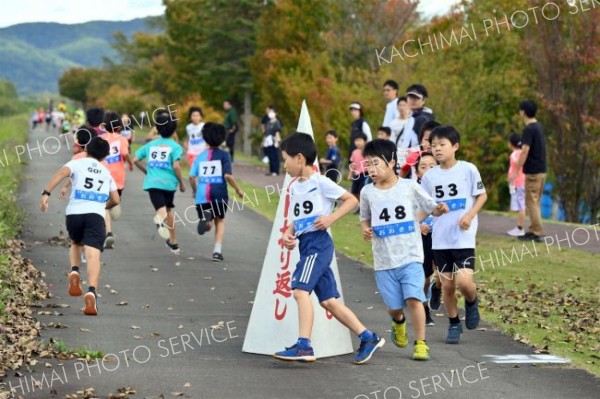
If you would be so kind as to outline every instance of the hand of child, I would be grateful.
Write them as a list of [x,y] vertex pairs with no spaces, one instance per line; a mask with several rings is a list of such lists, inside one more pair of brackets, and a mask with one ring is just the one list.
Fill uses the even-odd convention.
[[66,199],[67,197],[68,188],[67,187],[63,187],[59,192],[59,198],[62,199]]
[[48,209],[48,202],[49,196],[45,195],[43,195],[41,199],[40,205],[40,209],[42,212],[46,212]]
[[283,241],[285,248],[289,250],[293,250],[296,246],[296,244],[295,237],[292,235],[288,233],[285,233],[283,236]]
[[367,241],[371,241],[373,237],[373,232],[372,228],[363,228],[362,231],[364,240]]
[[182,184],[181,183],[179,188],[182,193],[186,191],[184,190],[186,190],[184,185]]
[[468,230],[470,228],[471,222],[473,218],[468,212],[459,219],[459,227],[464,230]]
[[438,214],[439,213],[441,215],[449,212],[449,208],[446,203],[442,202],[440,202],[435,208]]
[[420,226],[421,234],[425,236],[429,234],[431,230],[429,225],[425,224],[420,224]]
[[241,189],[237,189],[236,192],[236,193],[238,196],[239,197],[243,199],[244,197],[244,193]]
[[330,214],[326,216],[321,216],[315,221],[314,225],[317,229],[321,230],[325,230],[329,228],[332,224],[333,223],[333,219]]

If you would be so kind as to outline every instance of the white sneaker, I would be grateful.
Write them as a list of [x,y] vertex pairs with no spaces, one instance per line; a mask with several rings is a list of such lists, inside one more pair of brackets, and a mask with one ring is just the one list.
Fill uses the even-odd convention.
[[170,238],[169,230],[161,220],[159,216],[155,214],[154,220],[153,218],[155,225],[156,225],[159,236],[166,240]]
[[526,235],[524,229],[516,227],[506,232],[506,234],[513,237],[518,237]]

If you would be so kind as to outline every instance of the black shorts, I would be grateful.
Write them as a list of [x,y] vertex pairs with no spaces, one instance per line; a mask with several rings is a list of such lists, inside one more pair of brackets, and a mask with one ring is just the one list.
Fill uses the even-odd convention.
[[433,268],[433,261],[432,238],[432,234],[424,235],[421,234],[422,238],[424,257],[424,261],[423,265],[424,273],[426,278],[430,277],[433,273],[434,269]]
[[174,199],[175,191],[170,191],[158,189],[148,189],[149,196],[153,206],[157,210],[165,206],[167,209],[171,209],[175,207],[174,203]]
[[117,189],[117,191],[120,199],[122,197],[122,193],[124,189],[124,188],[122,189]]
[[211,201],[210,203],[199,204],[195,205],[200,219],[204,218],[203,211],[211,211],[213,216],[212,217],[213,219],[217,218],[224,219],[227,208],[228,198],[223,198],[225,199],[220,199]]
[[106,236],[105,222],[104,217],[94,213],[85,214],[67,215],[66,218],[66,226],[70,238],[75,244],[89,246],[103,251],[104,247],[104,243]]
[[367,174],[362,173],[358,176],[352,176],[352,180],[351,193],[357,195],[361,194],[360,193],[360,192],[366,183],[367,178]]
[[475,250],[471,247],[466,249],[453,249],[433,250],[433,259],[440,273],[449,273],[457,271],[459,269],[466,268],[474,270],[475,266]]

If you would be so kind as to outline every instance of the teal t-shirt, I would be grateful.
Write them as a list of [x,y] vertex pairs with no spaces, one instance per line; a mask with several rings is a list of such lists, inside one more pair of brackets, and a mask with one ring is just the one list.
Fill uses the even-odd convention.
[[137,151],[135,155],[139,160],[143,160],[147,159],[147,172],[143,186],[143,190],[154,189],[159,189],[169,191],[176,191],[179,183],[173,167],[173,163],[180,160],[183,150],[181,146],[173,140],[169,138],[162,138],[162,137],[146,144]]

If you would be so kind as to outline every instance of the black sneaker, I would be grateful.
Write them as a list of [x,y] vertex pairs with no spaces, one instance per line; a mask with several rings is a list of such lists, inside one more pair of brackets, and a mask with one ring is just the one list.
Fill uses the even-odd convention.
[[543,241],[542,237],[533,233],[529,232],[524,235],[519,237],[518,236],[518,240],[525,241],[534,241],[539,243],[543,242]]
[[166,246],[170,249],[172,253],[177,254],[181,253],[180,252],[180,249],[178,244],[172,244],[171,245],[170,240],[167,239],[165,242]]
[[216,252],[214,254],[213,252],[212,260],[215,262],[220,262],[224,260],[222,253]]
[[430,309],[435,311],[439,310],[441,303],[441,296],[442,292],[441,288],[438,288],[434,279],[431,283],[430,287],[431,291],[431,296],[428,304]]
[[204,210],[203,213],[204,217],[199,219],[197,229],[198,234],[201,235],[205,234],[206,232],[210,230],[211,226],[210,222],[213,220],[213,214],[211,210]]

